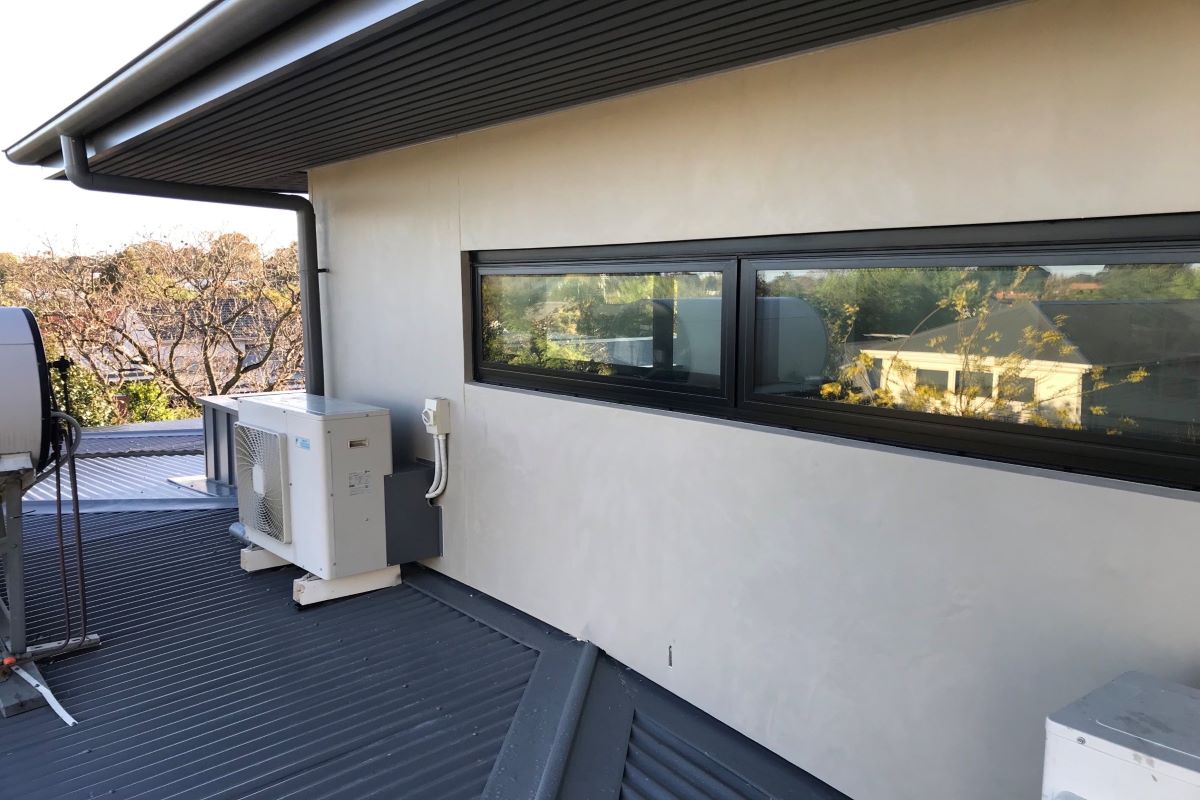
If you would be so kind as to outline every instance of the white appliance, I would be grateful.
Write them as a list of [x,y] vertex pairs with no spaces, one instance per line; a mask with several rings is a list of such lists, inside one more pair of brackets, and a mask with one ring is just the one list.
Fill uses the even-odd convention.
[[0,603],[0,654],[6,662],[0,667],[0,716],[10,716],[48,704],[68,726],[77,723],[49,690],[36,662],[100,645],[100,637],[85,624],[87,601],[83,580],[85,559],[81,517],[78,512],[77,491],[71,491],[74,510],[74,554],[70,554],[65,540],[63,507],[58,508],[58,557],[64,566],[70,557],[78,566],[74,582],[63,572],[61,589],[72,607],[80,608],[81,614],[68,618],[62,638],[48,642],[44,629],[39,641],[30,642],[27,632],[27,593],[25,569],[23,494],[49,464],[52,441],[57,441],[55,470],[66,466],[65,474],[73,490],[76,473],[74,457],[82,438],[82,429],[75,418],[53,409],[47,360],[37,322],[29,308],[0,307],[0,542],[3,553],[4,602]]
[[294,584],[293,599],[304,605],[399,583],[399,566],[387,564],[384,477],[392,472],[390,422],[388,409],[297,392],[268,395],[258,395],[239,400],[234,439],[239,515],[246,539],[253,545],[242,553],[242,566],[250,572],[291,562],[310,573]]
[[1200,691],[1168,682],[1141,673],[1129,672],[1048,717],[1042,800],[1200,800]]
[[2,307],[0,311],[0,455],[29,455],[33,469],[40,469],[48,463],[51,425],[51,406],[48,369],[42,341],[37,324],[31,311],[18,307]]

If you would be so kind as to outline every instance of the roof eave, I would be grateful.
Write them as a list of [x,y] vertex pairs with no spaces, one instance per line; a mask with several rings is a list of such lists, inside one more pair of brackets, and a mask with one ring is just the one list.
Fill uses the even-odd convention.
[[320,0],[214,0],[149,48],[48,121],[7,148],[4,152],[10,161],[24,165],[61,166],[59,139],[60,134],[86,135],[108,124],[192,77],[284,23],[307,11]]

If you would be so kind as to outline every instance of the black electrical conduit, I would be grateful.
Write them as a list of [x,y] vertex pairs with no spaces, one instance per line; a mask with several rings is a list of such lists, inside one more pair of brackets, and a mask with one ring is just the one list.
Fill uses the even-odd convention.
[[311,202],[304,197],[261,190],[191,184],[93,173],[90,169],[84,139],[63,134],[60,139],[66,177],[73,185],[86,190],[286,210],[296,212],[298,231],[297,235],[306,389],[309,394],[324,395],[324,375],[315,213]]

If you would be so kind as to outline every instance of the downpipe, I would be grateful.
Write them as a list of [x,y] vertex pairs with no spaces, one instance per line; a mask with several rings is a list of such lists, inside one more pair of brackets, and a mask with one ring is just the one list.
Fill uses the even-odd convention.
[[324,379],[322,333],[315,211],[310,201],[304,197],[261,190],[192,184],[93,173],[90,169],[84,139],[63,134],[60,138],[66,177],[74,185],[85,190],[295,211],[297,222],[297,237],[306,388],[307,393],[324,395]]

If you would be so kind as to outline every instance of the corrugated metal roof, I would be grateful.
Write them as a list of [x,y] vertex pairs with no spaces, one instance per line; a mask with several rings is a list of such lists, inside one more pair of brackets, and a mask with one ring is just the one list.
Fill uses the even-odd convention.
[[[538,657],[536,651],[411,587],[402,586],[298,611],[290,601],[293,568],[251,575],[238,569],[237,546],[225,532],[235,514],[221,511],[189,515],[174,513],[90,514],[86,516],[91,616],[89,628],[103,635],[103,646],[44,666],[47,681],[80,725],[68,729],[46,708],[0,722],[4,796],[65,799],[113,795],[126,798],[270,798],[477,797],[482,792]],[[32,636],[59,635],[58,580],[49,518],[34,518],[26,526]]]
[[204,435],[201,429],[193,433],[151,434],[102,434],[86,432],[76,453],[79,458],[141,455],[204,454]]
[[[0,723],[0,797],[79,798],[107,795],[142,798],[311,798],[430,797],[541,798],[782,798],[844,800],[841,794],[620,664],[547,625],[434,572],[409,564],[404,585],[303,610],[291,603],[291,582],[301,572],[291,567],[252,575],[242,572],[229,526],[238,513],[194,501],[166,504],[174,509],[83,513],[91,631],[103,637],[101,648],[42,665],[47,682],[81,725],[68,729],[46,708]],[[32,643],[62,638],[64,621],[54,516],[30,514],[24,532],[29,635]],[[96,457],[79,462],[85,507],[130,508],[178,465],[202,466],[203,456]],[[32,506],[46,506],[48,486],[44,483],[26,496]],[[68,547],[67,572],[74,587],[74,556]],[[72,594],[72,618],[79,621],[78,605]]]
[[[77,476],[80,500],[87,501],[131,500],[203,500],[204,496],[197,492],[182,488],[169,482],[172,477],[203,475],[205,471],[205,460],[202,454],[150,455],[124,457],[82,458],[77,460]],[[25,502],[53,501],[55,497],[54,477],[47,478],[26,493]],[[62,472],[63,499],[70,499],[70,489],[65,466]]]
[[[91,163],[95,172],[174,181],[306,192],[308,168],[568,107],[994,6],[1011,0],[614,0],[590,3],[561,0],[427,0],[365,29],[347,30],[345,37],[330,45],[318,37],[355,19],[375,20],[388,10],[381,0],[379,14],[369,15],[370,0],[326,4],[248,47],[241,62],[223,61],[122,119],[98,128],[68,132],[88,136],[97,152]],[[256,47],[283,65],[263,75],[262,59],[252,59]],[[290,60],[280,55],[286,43],[293,55]]]
[[715,759],[688,744],[684,739],[643,715],[635,714],[631,728],[621,790],[621,798],[656,800],[685,800],[698,797],[724,798],[745,798],[749,800],[770,800],[766,794],[726,768]]
[[[201,417],[185,418],[185,419],[127,423],[105,426],[97,426],[84,428],[85,436],[100,434],[116,434],[129,435],[203,432],[203,421]],[[230,396],[221,396],[222,400]],[[200,398],[204,400],[213,398]]]
[[[841,794],[622,665],[547,625],[429,570],[406,566],[404,585],[299,611],[290,600],[295,568],[246,575],[238,566],[238,544],[226,533],[235,511],[92,513],[84,514],[91,631],[102,635],[102,647],[42,665],[48,683],[79,725],[69,729],[47,708],[0,721],[0,791],[6,797],[69,799],[111,795],[126,798],[469,798],[716,798],[846,800]],[[25,528],[30,636],[35,641],[62,637],[62,610],[53,518],[31,516]]]
[[603,656],[596,665],[566,768],[560,797],[621,798],[625,800],[690,800],[697,797],[713,800],[766,800],[771,797],[792,800],[848,800],[841,793],[609,657]]

